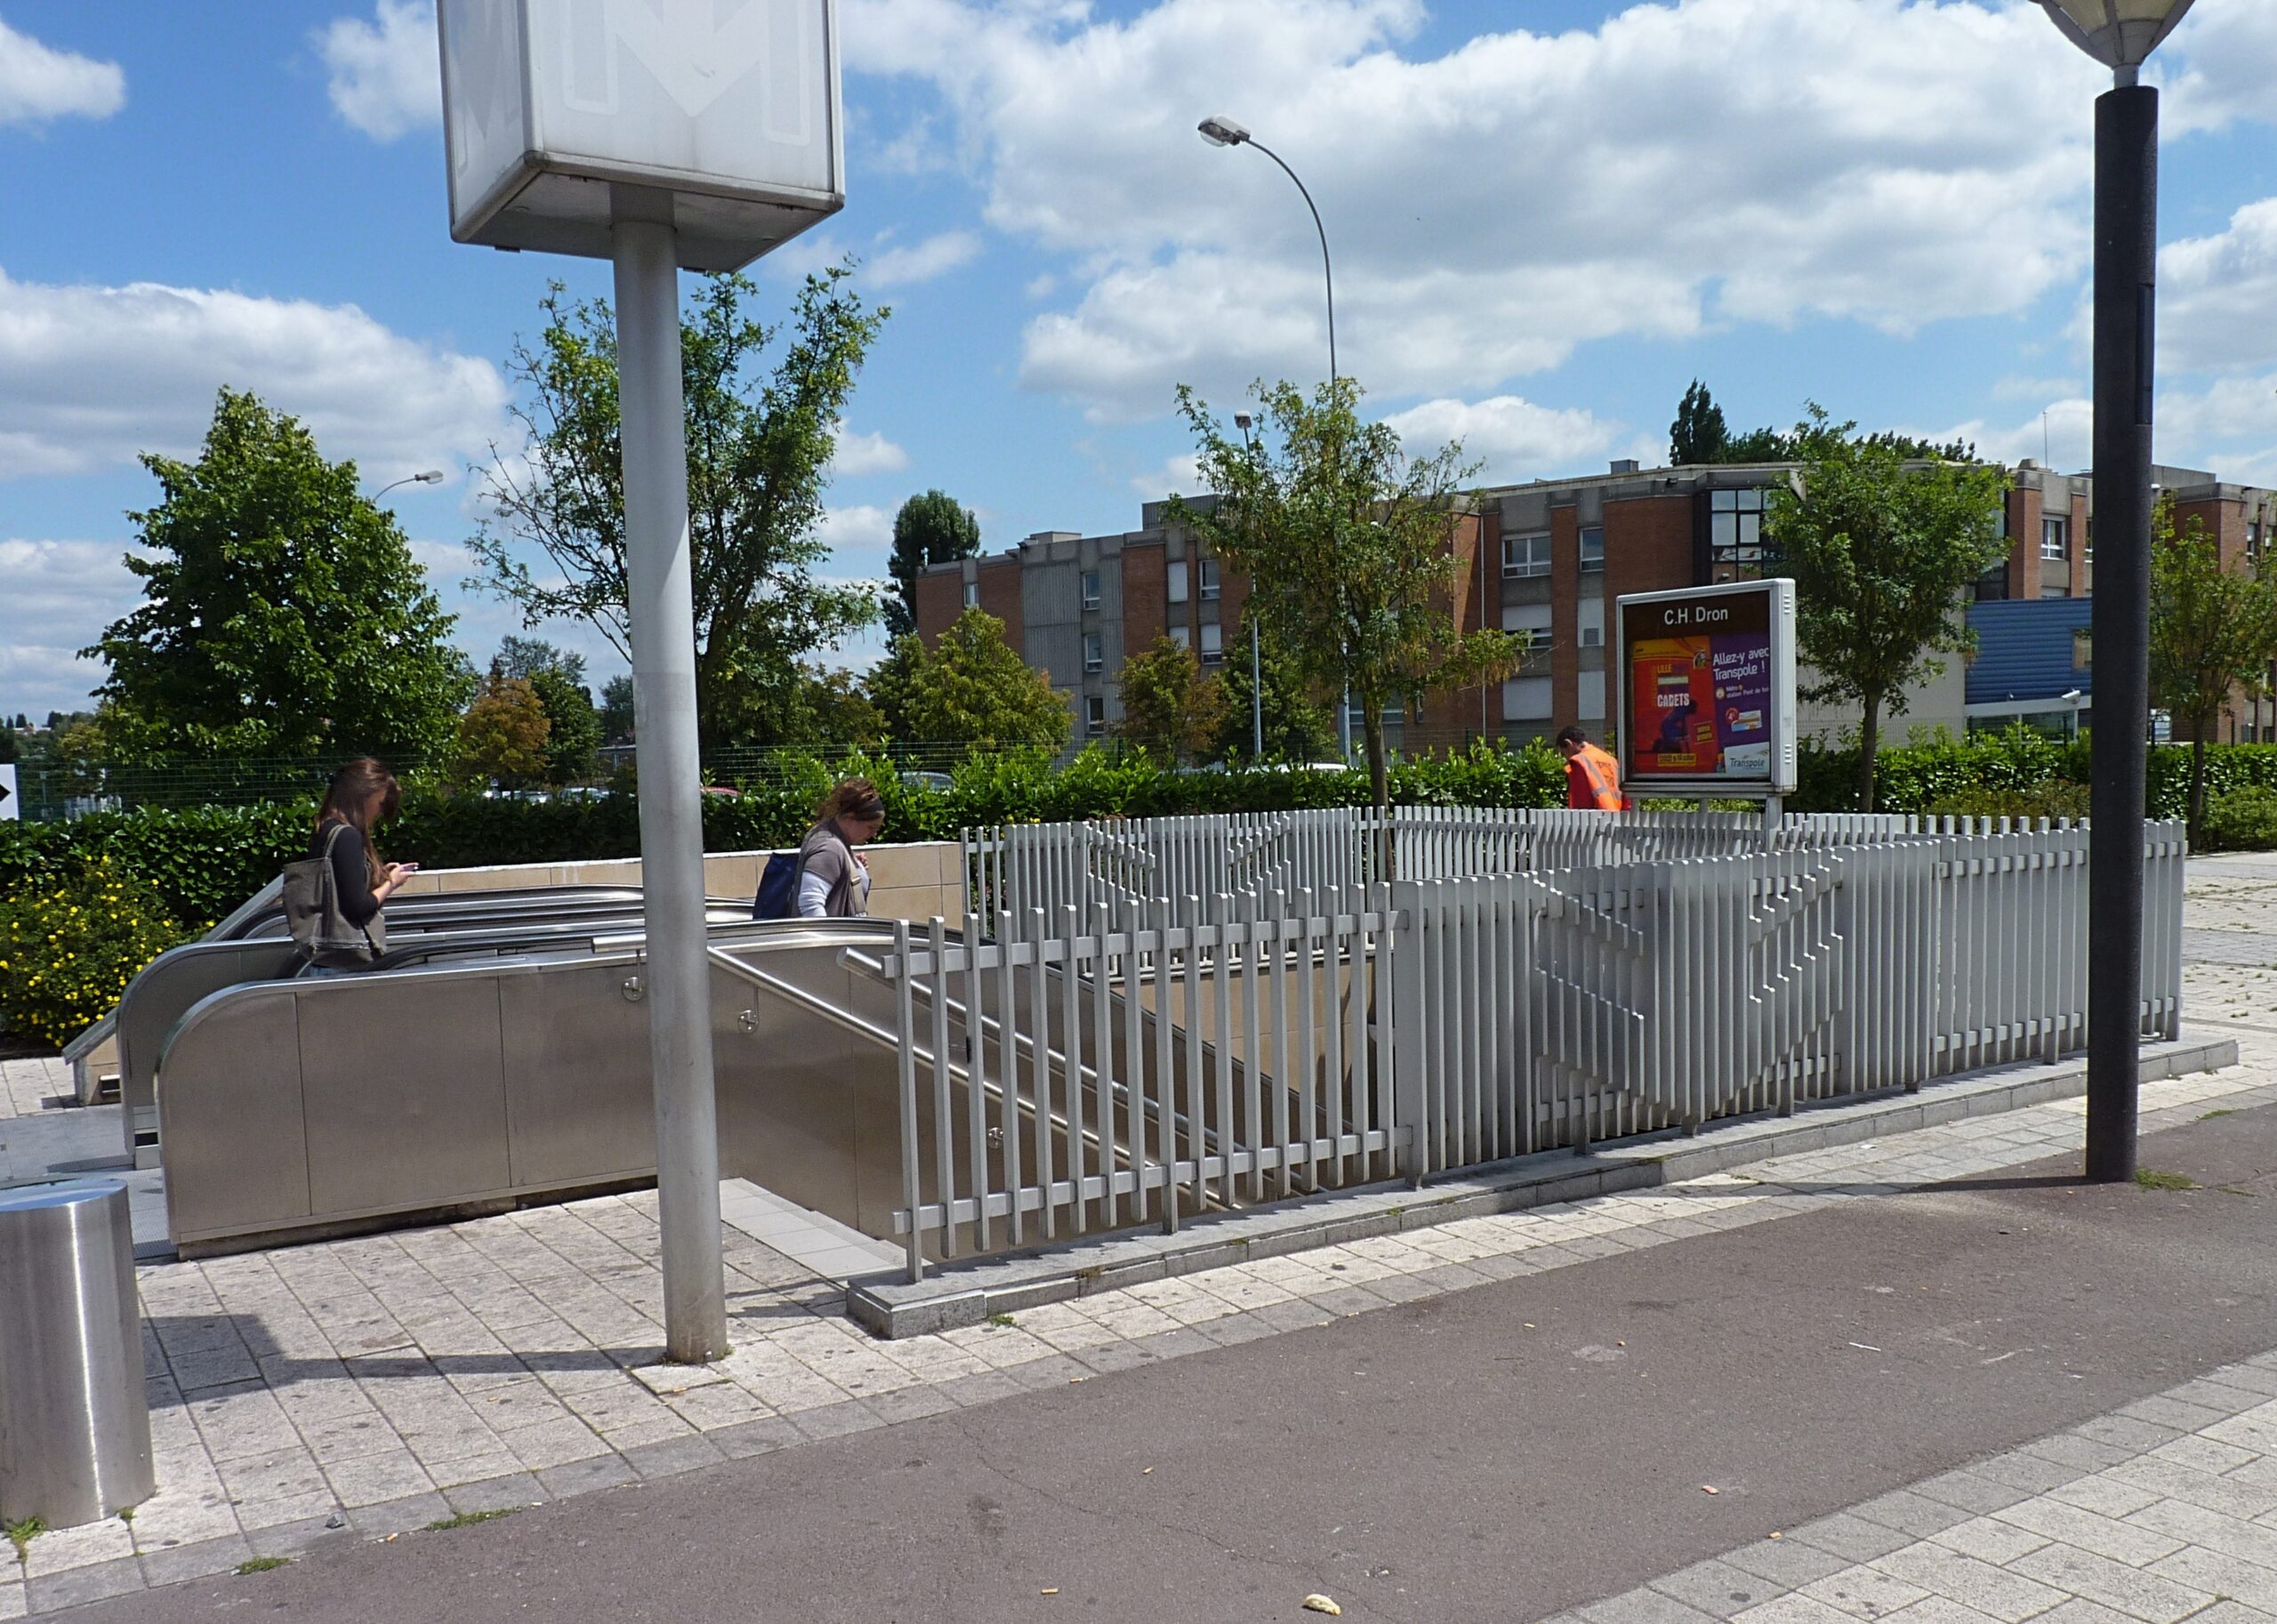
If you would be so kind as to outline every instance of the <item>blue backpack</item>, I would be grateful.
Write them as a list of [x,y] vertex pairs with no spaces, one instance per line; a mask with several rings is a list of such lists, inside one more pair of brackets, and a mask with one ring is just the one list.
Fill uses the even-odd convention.
[[801,875],[800,854],[793,852],[777,852],[768,856],[754,902],[752,916],[755,920],[784,920],[798,917],[797,897]]

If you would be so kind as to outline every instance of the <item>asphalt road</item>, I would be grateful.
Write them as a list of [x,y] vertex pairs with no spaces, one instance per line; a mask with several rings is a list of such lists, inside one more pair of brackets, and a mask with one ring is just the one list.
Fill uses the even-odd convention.
[[283,1570],[122,1598],[66,1614],[77,1624],[253,1619],[425,1624],[842,1620],[1297,1620],[1307,1592],[1330,1593],[1351,1620],[1532,1620],[2098,1414],[2277,1342],[2277,1108],[2194,1123],[2147,1140],[2144,1161],[2207,1186],[2189,1193],[2076,1186],[2056,1166],[1702,1236],[945,1415],[736,1462],[650,1487],[577,1498],[472,1528],[318,1551]]

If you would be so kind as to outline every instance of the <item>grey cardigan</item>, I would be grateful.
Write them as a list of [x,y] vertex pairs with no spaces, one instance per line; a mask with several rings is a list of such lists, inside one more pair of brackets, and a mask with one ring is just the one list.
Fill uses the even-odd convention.
[[800,875],[814,874],[830,886],[825,904],[825,917],[838,918],[863,917],[866,910],[866,872],[839,830],[834,819],[825,819],[811,829],[801,848]]

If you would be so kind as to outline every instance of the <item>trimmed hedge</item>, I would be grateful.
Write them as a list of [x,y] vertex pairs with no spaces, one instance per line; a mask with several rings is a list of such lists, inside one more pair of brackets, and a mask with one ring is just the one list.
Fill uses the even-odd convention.
[[[954,770],[946,791],[903,783],[887,761],[852,755],[743,785],[738,797],[706,797],[704,812],[708,850],[756,849],[795,844],[808,825],[813,805],[838,777],[859,773],[876,780],[887,802],[889,840],[954,840],[961,828],[994,824],[1366,805],[1364,772],[1166,771],[1144,759],[1089,750],[1060,768],[1036,752],[974,759]],[[242,808],[151,808],[52,824],[0,824],[0,907],[34,883],[65,878],[107,854],[153,885],[165,911],[194,932],[223,916],[305,850],[313,803],[302,801]],[[378,832],[383,852],[433,868],[632,856],[639,853],[637,801],[631,792],[541,803],[410,790],[398,817]],[[2091,758],[2087,742],[2054,742],[2022,730],[1884,750],[1878,763],[1878,794],[1884,810],[1915,813],[1998,806],[2058,808],[2073,803],[2062,786],[2088,783]],[[1460,754],[1399,765],[1391,775],[1392,799],[1403,804],[1520,807],[1563,804],[1563,763],[1545,746],[1511,751],[1481,746]],[[1852,809],[1855,752],[1806,749],[1790,810],[1807,812]],[[2209,800],[2243,789],[2277,790],[2277,745],[2216,745],[2208,749]],[[2154,816],[2181,817],[2188,788],[2189,749],[2171,746],[2151,752],[2147,802]]]
[[[890,840],[953,840],[962,828],[994,824],[1366,805],[1370,796],[1364,772],[1168,771],[1140,757],[1090,749],[1062,768],[1038,752],[975,759],[956,768],[945,791],[903,782],[888,761],[858,756],[807,762],[704,803],[706,849],[747,850],[794,845],[808,826],[814,804],[840,776],[873,777],[887,801]],[[306,851],[312,800],[238,808],[149,808],[54,824],[0,823],[0,927],[27,944],[46,937],[31,918],[50,919],[54,898],[84,890],[93,879],[132,884],[154,927],[135,936],[135,953],[205,930]],[[539,803],[413,790],[377,841],[387,855],[436,868],[633,856],[639,853],[637,798],[631,792]],[[2080,808],[2091,760],[2086,741],[2058,742],[2018,731],[1887,749],[1878,761],[1878,796],[1887,811],[2057,816]],[[1552,750],[1538,745],[1514,751],[1485,747],[1395,768],[1390,793],[1400,804],[1516,807],[1562,805],[1564,766]],[[2209,846],[2257,841],[2277,800],[2277,745],[2233,745],[2209,747]],[[1806,750],[1793,811],[1851,810],[1856,757],[1852,751]],[[2146,799],[2154,816],[2181,817],[2191,760],[2186,746],[2152,751]],[[21,957],[2,973],[12,977],[34,973]]]

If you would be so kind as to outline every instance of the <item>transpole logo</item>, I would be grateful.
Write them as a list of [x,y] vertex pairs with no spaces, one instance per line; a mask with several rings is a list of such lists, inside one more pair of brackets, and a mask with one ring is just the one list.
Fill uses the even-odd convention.
[[689,118],[698,118],[754,68],[779,56],[797,60],[805,20],[800,0],[751,0],[721,21],[718,0],[572,0],[563,32],[567,84],[577,87],[564,98],[576,110],[607,114],[616,110],[616,46],[621,44],[633,55]]

